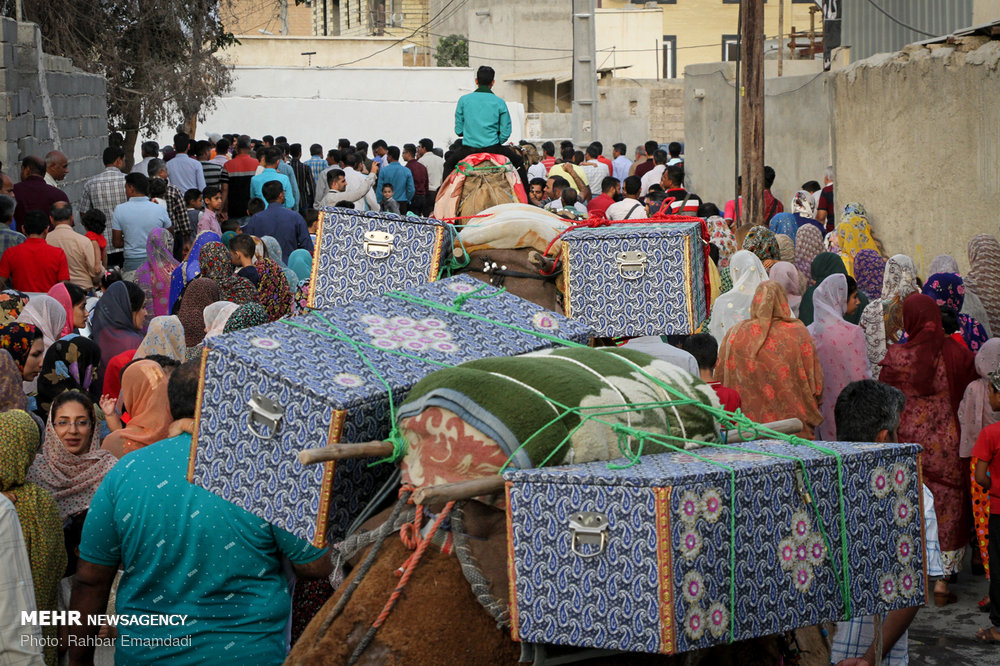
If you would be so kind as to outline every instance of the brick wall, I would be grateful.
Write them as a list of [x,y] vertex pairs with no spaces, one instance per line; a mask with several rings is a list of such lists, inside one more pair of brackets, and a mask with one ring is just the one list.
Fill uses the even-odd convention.
[[0,53],[0,106],[5,122],[0,123],[0,160],[6,173],[17,183],[20,169],[17,162],[26,155],[43,156],[55,148],[66,154],[69,162],[69,173],[61,186],[74,204],[78,202],[86,179],[103,169],[101,154],[107,143],[108,133],[107,124],[106,84],[103,77],[82,72],[73,66],[70,60],[38,52],[37,46],[40,42],[38,27],[32,23],[19,23],[3,17],[0,22],[2,45]]

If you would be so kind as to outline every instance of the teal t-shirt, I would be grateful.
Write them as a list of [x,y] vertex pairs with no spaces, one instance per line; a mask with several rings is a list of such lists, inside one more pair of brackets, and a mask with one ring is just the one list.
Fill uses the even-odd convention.
[[[214,663],[281,664],[286,656],[284,630],[290,611],[290,595],[279,557],[283,555],[298,565],[310,562],[327,553],[207,491],[186,481],[191,436],[184,434],[129,453],[107,474],[94,496],[85,522],[80,549],[81,558],[96,564],[116,567],[120,561],[124,571],[118,588],[116,613],[122,615],[188,615],[185,626],[120,626],[116,650],[116,664],[150,663],[155,660],[173,665]],[[189,637],[188,645],[166,645],[156,639]]]
[[510,116],[505,102],[487,87],[480,87],[475,91],[462,96],[456,105],[455,120],[455,133],[462,137],[464,147],[489,147],[506,142],[511,135],[512,127]]

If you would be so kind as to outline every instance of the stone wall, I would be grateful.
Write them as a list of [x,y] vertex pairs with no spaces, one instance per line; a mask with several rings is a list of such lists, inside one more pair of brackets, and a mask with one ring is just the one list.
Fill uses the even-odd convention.
[[62,187],[73,203],[78,202],[86,179],[103,169],[101,154],[108,140],[107,119],[106,84],[103,77],[82,72],[73,66],[70,60],[40,52],[41,39],[37,25],[1,18],[0,23],[2,38],[2,56],[0,60],[0,107],[5,115],[4,122],[0,123],[0,160],[6,173],[16,182],[19,178],[19,160],[26,155],[43,156],[55,148],[66,154],[69,161],[69,173]]

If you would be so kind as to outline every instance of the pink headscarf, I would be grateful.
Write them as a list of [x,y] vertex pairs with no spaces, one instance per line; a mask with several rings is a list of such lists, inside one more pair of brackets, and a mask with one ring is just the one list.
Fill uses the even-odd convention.
[[74,321],[73,304],[69,293],[64,284],[58,282],[46,293],[60,303],[66,311],[66,322],[62,329],[59,338],[74,332]]
[[981,346],[975,357],[975,368],[981,378],[969,384],[965,391],[958,413],[961,429],[961,436],[959,456],[963,458],[970,457],[979,434],[983,428],[1000,421],[1000,412],[993,412],[989,402],[989,382],[988,375],[996,370],[1000,364],[1000,338],[992,338]]
[[797,268],[791,263],[786,261],[778,261],[769,269],[769,276],[771,280],[775,281],[783,287],[786,293],[788,304],[792,312],[793,316],[798,317],[799,308],[802,298],[802,286],[803,280],[801,275]]

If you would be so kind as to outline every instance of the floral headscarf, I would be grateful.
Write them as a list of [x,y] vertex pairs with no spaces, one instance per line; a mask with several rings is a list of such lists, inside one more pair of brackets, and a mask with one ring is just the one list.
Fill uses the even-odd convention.
[[799,271],[807,276],[811,276],[811,265],[816,256],[824,251],[823,238],[819,230],[815,227],[811,225],[804,225],[799,231],[796,240],[796,247],[795,264]]
[[881,294],[886,261],[876,250],[865,249],[858,252],[854,259],[854,276],[857,282],[858,289],[870,299],[877,299]]
[[775,236],[779,249],[780,260],[783,261],[790,262],[794,260],[795,250],[794,241],[788,236],[784,234],[776,234]]
[[178,316],[183,326],[186,347],[196,347],[204,338],[204,310],[211,304],[220,300],[220,290],[216,282],[208,278],[201,277],[196,279],[189,284],[183,295]]
[[179,262],[171,255],[174,241],[171,233],[167,229],[158,228],[152,230],[147,239],[147,261],[138,268],[135,277],[135,282],[146,292],[147,306],[152,316],[162,316],[170,314],[170,297],[171,277],[174,270],[179,266]]
[[769,223],[769,228],[777,235],[783,235],[787,236],[794,242],[799,226],[793,214],[789,213],[781,213],[774,216]]
[[50,406],[55,397],[67,390],[76,390],[84,392],[96,403],[103,393],[98,371],[101,359],[101,351],[97,344],[88,338],[77,335],[59,340],[46,352],[38,379],[38,413],[43,418],[47,418]]
[[815,218],[817,210],[817,204],[815,196],[807,191],[803,190],[799,190],[795,194],[790,208],[791,212],[805,218]]
[[169,301],[169,311],[173,311],[174,306],[187,284],[198,276],[200,269],[199,259],[203,247],[208,243],[221,241],[221,236],[211,231],[203,231],[197,235],[185,260],[178,265],[172,273],[171,279]]
[[223,333],[229,333],[265,324],[269,322],[268,314],[261,305],[254,303],[239,306],[229,317],[223,329]]
[[855,214],[845,218],[837,225],[836,232],[839,244],[839,250],[849,274],[853,274],[853,259],[862,250],[869,249],[881,254],[881,248],[874,236],[868,219],[864,216]]
[[880,370],[879,363],[885,356],[888,344],[899,342],[903,329],[902,306],[906,298],[917,291],[915,265],[910,257],[901,254],[892,256],[887,262],[883,282],[881,297],[871,302],[862,312],[861,326],[865,333],[867,349],[870,364],[873,370],[873,375],[876,379]]
[[743,243],[743,249],[752,252],[763,262],[780,260],[780,248],[773,232],[763,226],[755,226],[749,232]]
[[205,337],[208,338],[223,333],[226,324],[229,318],[240,306],[234,303],[227,301],[222,301],[211,304],[207,307],[203,313],[205,324]]
[[13,289],[5,289],[0,294],[0,325],[10,323],[16,320],[26,304],[30,301],[27,294]]
[[719,248],[719,266],[720,270],[729,266],[731,256],[738,251],[735,236],[729,226],[723,218],[719,216],[711,216],[706,221],[710,237],[710,243]]
[[0,327],[0,347],[8,351],[16,363],[20,371],[23,371],[32,346],[35,340],[43,337],[42,333],[33,325],[20,322],[14,322]]
[[152,319],[146,335],[136,351],[133,359],[146,358],[153,355],[162,355],[183,363],[186,355],[185,330],[178,316],[159,316]]
[[5,350],[0,350],[0,412],[16,409],[27,410],[27,397],[24,391],[22,374],[10,353]]
[[279,265],[271,259],[263,259],[256,262],[255,266],[260,276],[260,282],[258,286],[257,303],[261,305],[267,313],[269,321],[275,321],[282,317],[291,315],[293,311],[293,304],[292,297],[287,280]]
[[937,305],[948,307],[956,313],[963,338],[971,351],[976,352],[989,338],[983,326],[973,318],[966,314],[961,313],[965,296],[965,289],[963,279],[956,274],[948,273],[938,273],[930,276],[924,286],[922,293],[934,299]]
[[253,302],[257,290],[251,282],[245,278],[234,275],[230,253],[222,242],[212,242],[206,244],[202,249],[200,255],[201,276],[213,280],[219,285],[220,299],[240,304]]

